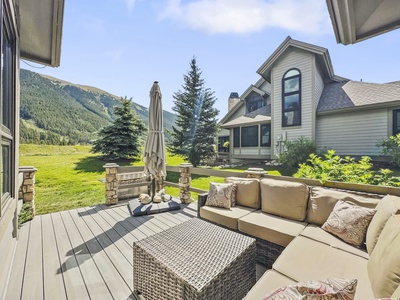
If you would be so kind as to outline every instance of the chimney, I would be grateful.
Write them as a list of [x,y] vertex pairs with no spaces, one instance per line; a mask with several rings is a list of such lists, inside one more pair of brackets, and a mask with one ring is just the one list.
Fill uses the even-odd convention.
[[231,93],[228,100],[228,113],[240,100],[239,96],[237,92],[231,92]]

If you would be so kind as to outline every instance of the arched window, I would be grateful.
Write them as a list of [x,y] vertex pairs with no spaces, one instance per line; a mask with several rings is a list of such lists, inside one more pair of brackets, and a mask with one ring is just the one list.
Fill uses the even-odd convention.
[[285,73],[282,79],[282,127],[297,126],[301,125],[301,72],[297,69],[291,69]]

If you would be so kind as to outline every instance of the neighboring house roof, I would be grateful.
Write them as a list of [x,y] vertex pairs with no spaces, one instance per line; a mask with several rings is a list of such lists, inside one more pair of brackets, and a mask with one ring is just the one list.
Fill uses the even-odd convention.
[[63,24],[64,4],[64,0],[19,0],[20,24],[20,54],[22,58],[46,65],[56,67],[60,66],[61,44],[62,30]]
[[400,1],[394,0],[376,1],[354,0],[326,0],[337,42],[345,45],[355,43],[392,30],[400,27]]
[[271,105],[269,104],[256,110],[243,116],[241,116],[233,120],[226,123],[221,126],[223,128],[229,128],[236,127],[242,125],[248,125],[264,123],[272,121],[271,120]]
[[344,82],[326,84],[322,93],[317,110],[317,112],[324,112],[344,109],[353,108],[366,107],[372,105],[386,104],[386,106],[391,102],[396,105],[400,100],[400,85],[395,83],[383,84],[349,81]]
[[288,36],[282,43],[273,53],[262,65],[257,71],[258,75],[259,74],[269,82],[271,81],[271,75],[272,67],[284,52],[290,47],[301,49],[315,54],[318,61],[321,67],[325,77],[330,79],[336,81],[337,79],[334,74],[333,68],[329,54],[328,49],[318,46],[295,40]]

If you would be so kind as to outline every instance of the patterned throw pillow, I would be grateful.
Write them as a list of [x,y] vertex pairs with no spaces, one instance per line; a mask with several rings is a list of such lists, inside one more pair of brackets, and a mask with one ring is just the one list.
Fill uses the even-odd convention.
[[235,190],[235,184],[231,183],[216,183],[210,182],[210,186],[208,196],[205,205],[209,206],[213,206],[227,208],[231,208],[232,194]]
[[323,224],[322,229],[333,234],[348,243],[360,247],[365,240],[367,228],[377,210],[373,209],[370,209],[358,206],[339,200],[325,223]]
[[233,189],[231,195],[231,207],[235,207],[236,205],[236,194],[238,187],[239,186],[235,183],[231,183],[233,184]]
[[264,300],[335,300],[333,299],[342,300],[353,300],[355,295],[357,283],[357,279],[349,280],[338,278],[327,278],[329,279],[318,281],[314,280],[306,282],[300,282],[294,285],[290,285],[279,288],[268,294]]

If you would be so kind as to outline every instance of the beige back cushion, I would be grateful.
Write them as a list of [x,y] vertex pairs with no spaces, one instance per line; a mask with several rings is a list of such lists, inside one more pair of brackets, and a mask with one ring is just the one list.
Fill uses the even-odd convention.
[[376,298],[389,298],[395,291],[400,283],[400,215],[392,215],[386,223],[380,235],[368,262],[368,272],[373,292]]
[[294,220],[301,221],[305,219],[309,194],[309,190],[308,186],[302,183],[263,178],[260,182],[261,192],[261,208],[263,212],[269,213]]
[[391,298],[400,298],[400,285],[399,285],[392,295]]
[[237,183],[236,200],[236,205],[239,205],[259,209],[260,207],[260,191],[259,180],[254,178],[227,177],[225,179],[225,183]]
[[342,200],[346,202],[350,202],[356,205],[369,208],[375,208],[380,199],[381,198],[375,198],[372,196],[353,194],[346,192],[340,191],[319,187],[312,187],[310,197],[308,208],[306,221],[315,225],[322,226],[328,218],[338,200]]
[[382,200],[381,199],[376,207],[377,211],[370,223],[368,229],[366,236],[366,244],[368,253],[371,254],[378,240],[379,236],[385,225],[388,220],[392,214],[400,214],[400,197],[390,195],[386,195]]

